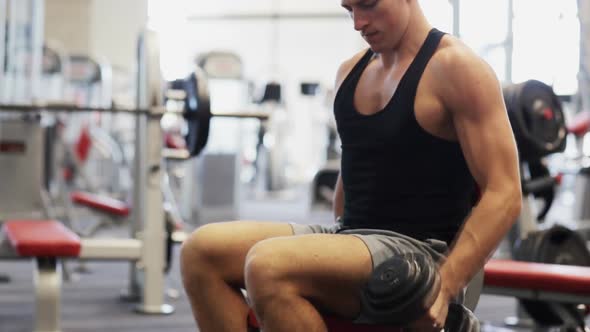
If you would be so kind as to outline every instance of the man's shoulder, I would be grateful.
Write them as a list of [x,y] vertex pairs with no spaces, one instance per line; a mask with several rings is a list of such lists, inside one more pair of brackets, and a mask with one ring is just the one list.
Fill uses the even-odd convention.
[[357,62],[368,52],[368,48],[366,48],[358,52],[351,57],[342,62],[341,67],[346,67],[344,68],[352,69]]
[[363,56],[367,53],[368,49],[363,49],[341,63],[338,69],[336,77],[336,86],[339,86],[346,77],[352,70],[355,65],[360,61]]
[[497,78],[496,74],[488,63],[460,40],[453,36],[445,36],[432,59],[431,72],[437,95],[441,97],[444,104],[448,106],[448,109],[454,112],[463,110],[472,112],[473,107],[462,107],[462,105],[474,105],[482,100],[482,95],[489,96],[496,95],[491,91],[497,91],[500,85]]
[[487,65],[484,60],[462,41],[456,37],[451,35],[446,35],[441,42],[437,50],[432,59],[434,70],[440,75],[445,75],[442,77],[454,77],[465,74],[468,71],[475,71],[486,70]]

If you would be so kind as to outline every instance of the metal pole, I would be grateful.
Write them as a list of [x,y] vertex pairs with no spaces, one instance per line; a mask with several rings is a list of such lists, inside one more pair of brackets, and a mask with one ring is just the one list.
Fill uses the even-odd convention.
[[582,110],[590,110],[590,39],[590,0],[578,0],[578,15],[580,22],[580,63],[578,77],[578,92],[580,99],[580,106]]
[[35,101],[39,99],[41,95],[41,87],[42,65],[43,54],[44,34],[44,24],[45,2],[44,0],[29,0],[29,12],[31,19],[31,38],[30,42],[31,52],[31,74],[29,88],[30,89],[29,96],[30,100]]
[[453,35],[459,38],[460,38],[460,0],[448,0],[450,1],[453,8]]
[[514,12],[514,5],[513,0],[508,0],[507,27],[507,35],[505,45],[505,81],[508,83],[512,83],[513,65],[513,56],[514,34],[513,30]]
[[[133,211],[131,229],[131,237],[136,238],[141,236],[141,230],[146,217],[145,210],[145,198],[147,166],[145,162],[146,148],[146,142],[145,142],[147,122],[147,117],[142,114],[137,114],[135,124],[135,141],[133,191]],[[136,108],[142,107],[146,104],[144,96],[144,82],[145,72],[144,57],[142,47],[142,39],[138,45],[136,87]],[[131,262],[129,295],[130,299],[136,298],[138,301],[141,297],[141,289],[138,270],[138,262]],[[142,247],[145,246],[145,241],[142,241]]]
[[7,11],[8,9],[7,4],[7,0],[0,0],[0,103],[4,103],[4,98],[3,93],[4,89],[5,71],[6,70],[5,65],[6,43],[6,33]]
[[17,9],[19,2],[18,0],[8,0],[8,21],[6,57],[6,76],[4,88],[4,91],[0,91],[0,93],[4,92],[4,101],[14,102],[15,98],[15,93],[16,77],[17,73],[15,61],[16,61],[16,41],[18,38],[16,35],[17,19]]
[[141,216],[141,220],[134,219],[136,225],[143,225],[141,233],[142,247],[142,256],[139,267],[142,273],[141,303],[137,306],[137,311],[150,314],[169,314],[175,311],[173,307],[164,303],[165,287],[164,273],[165,259],[166,236],[162,189],[162,134],[160,122],[161,118],[157,114],[163,102],[163,83],[160,69],[159,44],[155,32],[145,30],[140,37],[138,51],[137,100],[139,108],[150,108],[155,111],[150,115],[138,115],[136,134],[136,142],[135,171],[136,175],[134,207],[136,219]]
[[15,26],[14,24],[13,59],[15,80],[14,83],[15,91],[14,100],[18,103],[25,103],[30,102],[30,95],[31,77],[28,68],[27,59],[32,56],[30,48],[31,46],[31,36],[26,32],[32,30],[32,18],[29,11],[30,1],[14,0],[13,4],[15,12],[14,18]]
[[101,82],[100,97],[100,101],[99,105],[102,107],[108,108],[112,106],[113,92],[113,81],[112,66],[106,61],[98,61],[100,68]]
[[336,20],[344,20],[349,19],[348,14],[338,13],[318,13],[314,12],[298,13],[280,13],[275,9],[271,14],[224,14],[220,15],[216,14],[196,15],[191,15],[187,17],[187,20],[200,22],[207,21],[257,21],[266,20],[270,21],[281,20]]
[[[141,232],[146,218],[145,208],[147,173],[146,155],[147,145],[146,139],[147,117],[144,113],[137,113],[135,116],[135,143],[133,169],[133,206],[130,230],[132,238],[138,238],[142,236]],[[136,79],[136,108],[145,108],[148,103],[145,97],[146,83],[146,74],[144,43],[142,36],[140,36],[137,48]],[[141,290],[139,270],[139,263],[132,261],[130,265],[129,285],[127,293],[123,293],[123,298],[130,301],[137,301],[141,300]],[[145,239],[142,239],[142,247],[145,247]]]

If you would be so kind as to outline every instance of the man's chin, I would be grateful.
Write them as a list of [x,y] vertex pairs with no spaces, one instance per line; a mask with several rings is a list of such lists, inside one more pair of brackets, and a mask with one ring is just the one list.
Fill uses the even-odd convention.
[[384,47],[379,44],[368,44],[370,49],[375,53],[379,53],[383,51]]

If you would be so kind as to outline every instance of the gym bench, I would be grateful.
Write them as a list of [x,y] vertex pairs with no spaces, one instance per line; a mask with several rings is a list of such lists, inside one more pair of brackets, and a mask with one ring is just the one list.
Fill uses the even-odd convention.
[[60,325],[60,313],[61,286],[62,280],[59,265],[59,259],[67,257],[78,257],[81,250],[81,241],[79,237],[59,222],[54,220],[8,220],[3,225],[5,235],[19,257],[31,257],[36,259],[37,267],[34,274],[36,313],[35,317],[34,332],[61,332]]
[[484,271],[484,283],[483,294],[509,296],[521,299],[543,301],[552,306],[559,314],[566,325],[570,324],[575,326],[583,323],[563,310],[559,310],[557,304],[590,304],[590,267],[550,264],[508,260],[492,259],[486,265]]
[[70,196],[72,201],[77,204],[85,206],[92,209],[118,217],[128,217],[130,213],[131,208],[127,203],[108,197],[94,194],[86,192],[76,191],[77,192],[72,192]]

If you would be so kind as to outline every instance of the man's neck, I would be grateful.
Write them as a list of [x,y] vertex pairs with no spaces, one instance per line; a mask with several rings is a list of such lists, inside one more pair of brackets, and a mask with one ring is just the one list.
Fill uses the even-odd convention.
[[380,52],[378,57],[382,63],[384,68],[392,68],[399,63],[406,62],[403,60],[413,60],[422,46],[428,34],[432,28],[424,16],[420,8],[418,7],[412,9],[413,13],[411,17],[406,30],[396,47],[388,51]]

